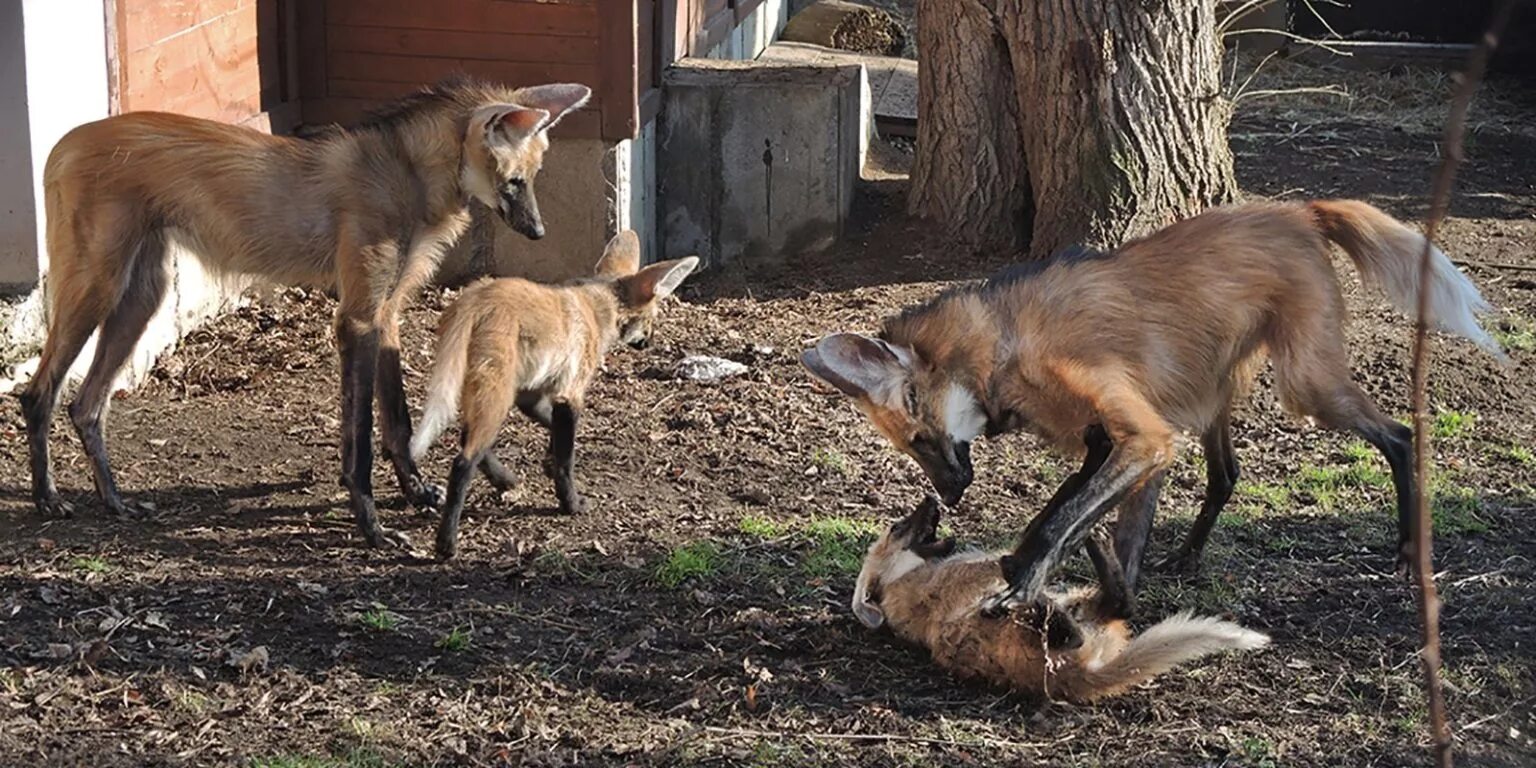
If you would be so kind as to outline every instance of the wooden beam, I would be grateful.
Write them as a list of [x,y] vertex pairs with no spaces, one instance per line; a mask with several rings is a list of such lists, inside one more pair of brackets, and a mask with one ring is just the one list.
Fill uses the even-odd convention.
[[602,108],[603,137],[612,140],[631,139],[637,137],[640,124],[638,104],[639,95],[638,78],[638,17],[635,0],[603,0],[601,38],[600,88]]

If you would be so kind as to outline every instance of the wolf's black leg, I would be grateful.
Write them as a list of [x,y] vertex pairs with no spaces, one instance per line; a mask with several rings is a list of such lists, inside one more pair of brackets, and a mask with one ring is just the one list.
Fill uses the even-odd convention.
[[468,488],[474,477],[476,471],[489,453],[484,451],[473,455],[467,455],[461,451],[454,461],[450,474],[447,495],[436,539],[436,554],[439,560],[448,560],[456,557],[458,533],[462,512]]
[[1239,467],[1232,447],[1229,416],[1225,412],[1201,437],[1206,460],[1207,482],[1205,497],[1198,515],[1182,545],[1159,564],[1158,568],[1184,572],[1193,572],[1198,569],[1204,548],[1221,512],[1231,497],[1239,476]]
[[409,503],[421,509],[434,509],[442,503],[443,493],[442,488],[424,481],[415,462],[411,457],[409,448],[412,432],[409,411],[404,392],[400,350],[397,340],[394,345],[384,344],[378,354],[377,394],[383,441],[383,454],[392,464],[400,490]]
[[386,544],[404,545],[408,543],[403,534],[384,528],[379,524],[371,484],[372,458],[372,423],[375,376],[379,349],[379,333],[377,329],[362,329],[354,322],[343,317],[338,323],[338,342],[340,349],[342,372],[342,437],[341,441],[342,483],[349,493],[349,499],[359,530],[369,546],[377,547]]
[[570,403],[560,402],[554,404],[552,409],[550,451],[553,464],[553,477],[561,512],[568,514],[581,514],[587,510],[587,502],[576,489],[573,476],[574,462],[575,434],[579,417],[578,409]]

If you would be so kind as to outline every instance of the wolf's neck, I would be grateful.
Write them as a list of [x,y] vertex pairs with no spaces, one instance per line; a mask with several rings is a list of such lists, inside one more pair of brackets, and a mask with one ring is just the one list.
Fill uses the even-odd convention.
[[946,372],[950,378],[971,393],[988,416],[989,424],[998,417],[994,394],[991,384],[1001,360],[1004,329],[991,309],[976,295],[964,293],[942,298],[917,312],[904,314],[887,322],[883,336],[889,342],[911,348],[925,362]]

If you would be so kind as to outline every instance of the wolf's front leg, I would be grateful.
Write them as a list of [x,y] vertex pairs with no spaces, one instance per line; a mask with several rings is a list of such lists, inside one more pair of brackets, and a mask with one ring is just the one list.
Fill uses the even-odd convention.
[[[1105,425],[1103,434],[1091,427],[1085,435],[1089,455],[1082,470],[1067,479],[1043,511],[1031,521],[1015,551],[1003,559],[1004,574],[1009,586],[983,603],[984,614],[999,615],[1016,606],[1035,602],[1067,553],[1083,545],[1096,523],[1109,511],[1142,486],[1171,460],[1172,432],[1148,409],[1135,407],[1142,403],[1128,398],[1129,402],[1099,405]],[[1108,439],[1119,434],[1107,456],[1102,453]],[[1121,405],[1110,409],[1104,405]]]
[[349,493],[350,501],[359,529],[369,546],[379,547],[388,544],[408,546],[409,541],[402,533],[385,528],[379,524],[371,484],[372,458],[372,424],[374,389],[379,347],[379,333],[377,329],[343,316],[338,319],[337,328],[342,370],[342,435],[341,439],[342,483]]
[[391,461],[402,494],[413,506],[423,510],[435,509],[443,503],[444,495],[443,488],[424,481],[409,449],[412,433],[409,411],[404,392],[398,322],[398,315],[390,314],[381,330],[381,345],[378,356],[377,398],[380,417],[384,456]]
[[578,404],[562,401],[553,403],[550,427],[550,454],[552,461],[552,475],[561,512],[567,514],[581,514],[587,511],[587,502],[576,489],[573,476],[574,460],[575,434],[579,418],[580,408]]

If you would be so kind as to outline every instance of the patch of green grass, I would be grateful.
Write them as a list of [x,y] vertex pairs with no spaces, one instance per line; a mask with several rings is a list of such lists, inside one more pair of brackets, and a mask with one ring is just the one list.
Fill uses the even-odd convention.
[[657,569],[656,578],[664,587],[673,588],[692,578],[706,577],[715,572],[721,564],[722,557],[714,543],[706,540],[690,543],[672,550]]
[[1330,513],[1338,511],[1347,503],[1360,501],[1360,492],[1370,490],[1392,490],[1393,484],[1389,471],[1383,467],[1384,459],[1369,446],[1363,443],[1352,443],[1343,451],[1350,462],[1343,466],[1318,466],[1309,464],[1302,466],[1293,481],[1294,488],[1300,494],[1311,498],[1320,509]]
[[112,570],[113,566],[104,558],[97,556],[77,556],[71,560],[71,566],[77,570],[94,574],[103,574]]
[[446,635],[436,641],[435,646],[440,649],[452,653],[456,653],[466,650],[471,642],[471,636],[468,630],[462,627],[455,627]]
[[1432,435],[1439,439],[1451,439],[1464,434],[1472,428],[1476,419],[1476,413],[1451,410],[1440,412],[1434,416],[1432,427]]
[[385,768],[390,765],[381,755],[369,749],[356,749],[341,756],[320,756],[288,754],[254,759],[248,764],[250,768]]
[[841,453],[831,448],[819,448],[811,455],[811,461],[814,466],[840,474],[847,475],[851,473],[851,468],[847,458]]
[[198,691],[190,689],[183,689],[176,692],[173,697],[174,707],[180,711],[196,716],[202,716],[211,709],[211,700],[205,695]]
[[787,531],[787,526],[780,522],[757,516],[749,515],[742,518],[738,524],[738,530],[746,535],[765,540],[777,538],[784,535]]
[[374,631],[385,632],[392,632],[398,628],[400,621],[400,616],[382,607],[374,607],[359,615],[358,622],[364,627]]
[[878,532],[878,526],[872,523],[839,517],[817,518],[804,526],[803,532],[812,548],[802,563],[802,568],[806,575],[816,578],[832,578],[857,574],[869,543]]
[[1481,510],[1481,502],[1474,489],[1446,482],[1434,484],[1431,510],[1433,529],[1437,534],[1463,536],[1485,533],[1492,529],[1489,523],[1478,514]]
[[1276,766],[1274,748],[1270,741],[1261,737],[1250,736],[1244,738],[1240,745],[1242,753],[1251,765],[1263,767]]
[[1517,351],[1531,351],[1536,350],[1536,324],[1520,316],[1512,315],[1506,320],[1489,329],[1491,334],[1506,350]]
[[1524,446],[1512,445],[1504,449],[1503,454],[1504,458],[1516,464],[1523,466],[1529,466],[1536,465],[1536,454],[1530,449]]
[[1268,483],[1261,483],[1239,482],[1235,489],[1236,494],[1241,498],[1251,500],[1259,503],[1271,510],[1283,510],[1291,504],[1291,494],[1289,489],[1283,485]]
[[756,743],[749,758],[749,764],[753,766],[762,766],[766,768],[787,764],[805,764],[808,757],[805,752],[794,743],[787,741],[768,741],[764,740]]

